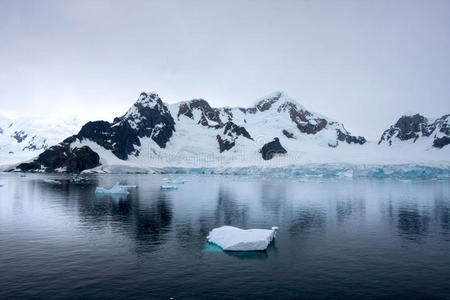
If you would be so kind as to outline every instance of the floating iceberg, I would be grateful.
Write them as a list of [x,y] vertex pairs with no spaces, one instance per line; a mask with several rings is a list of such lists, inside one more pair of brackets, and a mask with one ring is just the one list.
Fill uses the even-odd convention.
[[210,232],[207,238],[209,242],[218,245],[225,251],[261,251],[266,250],[268,246],[275,237],[278,227],[272,227],[272,229],[251,229],[245,230],[230,226],[224,226],[214,229]]
[[43,181],[50,184],[61,184],[61,182],[56,180],[50,179],[44,179]]
[[170,185],[162,185],[160,188],[164,190],[176,190],[177,188],[176,186]]
[[71,177],[69,181],[72,183],[82,183],[88,180],[87,179],[87,178],[81,175],[76,175],[72,177]]
[[121,187],[128,189],[135,189],[138,187],[135,185],[121,185]]
[[127,194],[129,193],[126,187],[127,186],[121,186],[118,181],[117,181],[111,189],[107,189],[103,187],[97,187],[95,191],[96,194]]
[[170,184],[183,184],[186,182],[182,180],[168,180],[167,183]]

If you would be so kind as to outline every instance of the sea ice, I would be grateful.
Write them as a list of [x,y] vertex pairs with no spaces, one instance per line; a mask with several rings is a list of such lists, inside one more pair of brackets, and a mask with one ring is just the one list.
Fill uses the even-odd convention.
[[162,184],[161,189],[166,190],[176,190],[177,188],[176,186],[170,185],[163,185]]
[[103,187],[97,187],[95,191],[96,194],[127,194],[129,193],[126,187],[127,186],[122,186],[118,183],[117,181],[111,189],[107,189]]
[[266,250],[268,246],[275,236],[278,229],[278,227],[272,227],[272,229],[251,229],[245,230],[230,226],[224,226],[214,229],[210,232],[207,238],[210,243],[213,243],[221,247],[225,251],[259,251]]

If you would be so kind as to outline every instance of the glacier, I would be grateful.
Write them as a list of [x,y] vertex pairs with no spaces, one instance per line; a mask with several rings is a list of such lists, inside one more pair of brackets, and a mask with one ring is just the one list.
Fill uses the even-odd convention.
[[[439,180],[446,180],[450,179],[450,166],[444,165],[401,164],[397,165],[388,164],[384,165],[372,164],[306,164],[304,165],[294,165],[283,167],[275,167],[271,168],[258,166],[242,167],[213,167],[209,168],[203,167],[194,168],[182,167],[165,167],[159,168],[151,167],[145,168],[143,167],[136,171],[140,174],[146,173],[149,174],[180,174],[203,175],[226,175],[249,176],[260,176],[273,178],[314,179],[326,178],[357,179],[387,179],[406,180],[411,179],[428,180],[432,179]],[[130,173],[130,169],[125,166],[123,170],[118,166],[100,166],[93,169],[83,171],[82,174],[119,174]]]

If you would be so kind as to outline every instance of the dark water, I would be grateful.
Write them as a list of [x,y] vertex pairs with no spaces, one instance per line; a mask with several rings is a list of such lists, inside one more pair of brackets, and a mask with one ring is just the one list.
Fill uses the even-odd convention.
[[[0,176],[0,238],[0,298],[121,298],[128,297],[154,299],[271,298],[281,299],[288,298],[357,298],[450,299],[450,181],[332,180],[328,181],[250,178],[227,176],[183,176],[189,180],[176,191],[160,191],[163,176],[155,175],[100,176],[91,178],[87,184],[72,184],[52,185],[41,180],[53,176],[29,175],[24,178],[13,174]],[[225,224],[246,228],[269,228],[276,225],[280,227],[276,242],[264,253],[224,253],[207,245],[205,238],[210,230]],[[137,184],[139,188],[126,197],[95,197],[94,190],[97,185],[111,186],[117,178],[124,184]]]

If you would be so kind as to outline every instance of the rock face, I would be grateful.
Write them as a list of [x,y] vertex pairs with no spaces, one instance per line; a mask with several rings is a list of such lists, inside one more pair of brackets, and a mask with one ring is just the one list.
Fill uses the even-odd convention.
[[286,149],[283,148],[280,142],[278,137],[275,137],[273,141],[265,144],[261,149],[260,152],[264,160],[269,160],[273,158],[275,154],[283,154],[287,153]]
[[17,169],[25,171],[41,171],[52,172],[57,170],[72,173],[80,172],[83,170],[93,168],[99,165],[99,155],[87,146],[71,149],[68,145],[60,144],[51,147],[42,153],[33,161],[29,163],[23,163],[17,166]]
[[220,152],[221,153],[227,150],[229,150],[235,146],[235,143],[239,136],[242,136],[248,139],[253,140],[252,138],[245,128],[237,125],[230,121],[224,125],[224,127],[223,134],[216,137],[219,144],[219,148]]
[[204,126],[217,129],[223,127],[223,122],[220,117],[221,110],[211,107],[208,102],[202,99],[195,99],[188,102],[180,104],[177,116],[178,120],[181,114],[194,120],[194,112],[199,111],[201,115],[200,116],[198,123]]
[[411,141],[415,143],[419,140],[431,140],[431,145],[436,148],[442,148],[450,143],[450,128],[449,123],[450,115],[445,115],[433,121],[431,121],[427,118],[419,114],[408,116],[403,116],[393,125],[388,129],[384,131],[378,143],[381,144],[388,144],[390,147],[394,143],[400,143],[406,141]]

